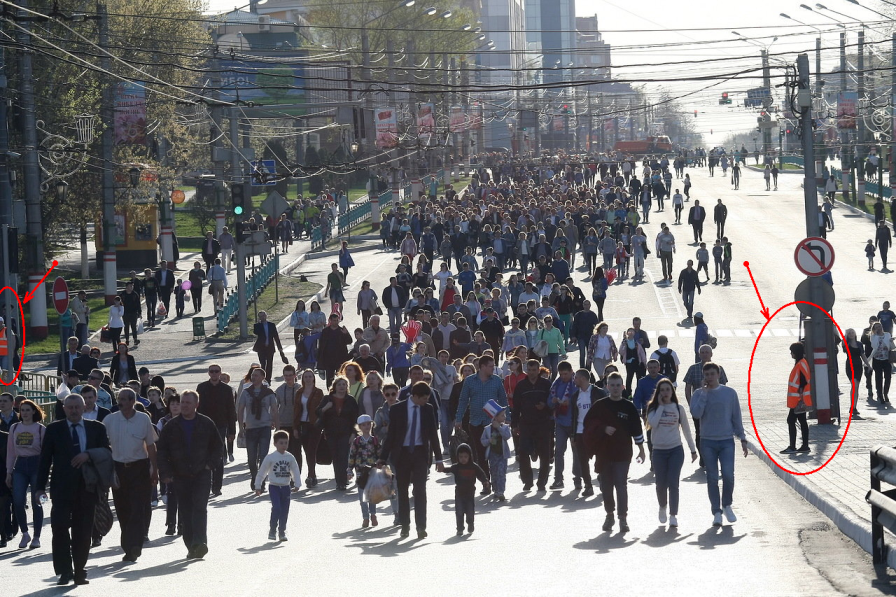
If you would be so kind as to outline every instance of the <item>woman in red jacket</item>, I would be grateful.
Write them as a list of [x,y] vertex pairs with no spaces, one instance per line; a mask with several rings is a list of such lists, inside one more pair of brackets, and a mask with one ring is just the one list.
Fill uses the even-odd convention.
[[[800,453],[807,453],[811,450],[808,445],[808,439],[809,429],[806,414],[807,410],[812,406],[811,391],[811,371],[805,356],[805,350],[803,345],[797,342],[790,346],[791,357],[796,361],[789,377],[787,403],[789,414],[787,419],[790,442],[788,447],[780,452],[783,454]],[[799,448],[795,448],[796,434],[796,421],[800,423],[802,443]]]

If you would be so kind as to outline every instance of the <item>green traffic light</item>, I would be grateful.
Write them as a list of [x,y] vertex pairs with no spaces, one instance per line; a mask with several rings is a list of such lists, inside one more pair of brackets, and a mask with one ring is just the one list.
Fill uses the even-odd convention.
[[241,215],[243,212],[243,207],[241,206],[235,206],[233,212],[237,215]]

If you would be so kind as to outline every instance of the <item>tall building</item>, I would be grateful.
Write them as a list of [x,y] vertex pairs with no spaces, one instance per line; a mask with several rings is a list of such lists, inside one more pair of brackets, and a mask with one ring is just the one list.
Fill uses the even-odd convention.
[[[476,56],[477,72],[472,80],[485,86],[505,86],[522,84],[524,80],[522,69],[526,59],[525,9],[524,0],[482,0],[480,12],[481,29],[485,37]],[[507,108],[514,101],[515,93],[509,90],[477,94],[484,107],[483,146],[476,151],[511,147],[511,125],[515,120],[515,113]]]
[[577,67],[585,70],[587,76],[601,76],[609,79],[611,75],[611,45],[603,41],[598,25],[598,17],[595,15],[587,17],[576,17],[577,47],[576,56],[574,62]]
[[542,66],[545,70],[544,75],[544,82],[560,81],[571,76],[570,63],[575,64],[575,60],[577,44],[576,33],[575,0],[525,0],[525,22],[526,40],[530,43],[529,50],[542,56]]

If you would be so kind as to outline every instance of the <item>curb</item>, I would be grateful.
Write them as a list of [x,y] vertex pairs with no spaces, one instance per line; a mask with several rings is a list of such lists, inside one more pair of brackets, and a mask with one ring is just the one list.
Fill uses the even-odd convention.
[[[779,169],[779,175],[784,174],[805,174],[805,171],[802,169],[797,170],[789,169]],[[755,166],[747,165],[746,168],[757,172],[764,172],[764,168],[762,168]]]
[[[771,468],[775,474],[779,477],[797,493],[834,523],[841,532],[851,539],[861,548],[870,554],[872,553],[872,537],[869,522],[857,516],[842,503],[810,486],[803,475],[793,475],[783,470],[769,457],[758,443],[748,436],[747,441],[751,451]],[[887,565],[891,568],[896,568],[896,550],[887,550]]]

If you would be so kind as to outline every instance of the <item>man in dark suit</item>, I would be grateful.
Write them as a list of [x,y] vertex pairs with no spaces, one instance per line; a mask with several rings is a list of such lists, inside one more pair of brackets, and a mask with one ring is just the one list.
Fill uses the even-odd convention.
[[90,547],[93,524],[98,497],[96,493],[87,490],[81,468],[90,458],[87,450],[103,448],[111,451],[105,428],[100,422],[83,419],[85,404],[81,395],[73,394],[66,398],[64,405],[66,418],[52,423],[47,427],[43,442],[36,486],[38,497],[45,494],[52,467],[50,488],[53,496],[51,515],[53,561],[55,573],[60,576],[57,585],[66,585],[73,580],[78,585],[88,584],[85,569]]
[[77,336],[73,336],[68,339],[67,345],[67,349],[59,354],[57,365],[57,375],[61,375],[74,368],[74,362],[79,357],[78,346],[79,342]]
[[695,200],[694,206],[689,209],[688,223],[692,226],[694,234],[694,243],[696,244],[702,241],[703,226],[706,216],[705,208],[699,205],[699,200]]
[[410,515],[409,485],[413,482],[415,521],[419,540],[426,537],[426,483],[430,454],[432,454],[439,472],[444,472],[435,411],[429,403],[431,392],[430,386],[422,381],[413,385],[410,400],[395,403],[389,410],[390,422],[388,433],[378,463],[380,467],[391,457],[395,465],[399,496],[399,517],[401,525],[401,538],[409,537]]
[[159,269],[155,272],[154,277],[157,284],[159,297],[165,307],[166,311],[170,311],[169,307],[171,294],[175,285],[175,277],[172,271],[168,270],[168,263],[165,259],[160,262]]
[[205,263],[207,274],[214,263],[214,261],[221,251],[221,247],[219,241],[215,239],[212,232],[208,231],[202,246],[202,257]]
[[390,277],[390,285],[385,288],[380,295],[382,302],[388,313],[390,333],[395,334],[399,333],[402,321],[402,312],[408,300],[408,292],[403,286],[397,285],[397,277]]
[[[7,514],[11,503],[11,490],[4,482],[0,486],[0,548],[6,548],[8,541],[7,537],[8,533],[9,522]],[[6,463],[7,451],[8,433],[4,431],[0,431],[0,474],[5,480],[7,473]]]
[[257,353],[261,367],[265,370],[266,380],[270,383],[272,377],[273,359],[275,348],[279,351],[284,364],[289,363],[283,351],[276,325],[267,321],[267,315],[265,311],[259,311],[258,315],[259,321],[254,325],[253,332],[258,337],[252,350]]
[[71,368],[77,370],[82,381],[87,381],[91,371],[98,368],[98,360],[95,358],[90,356],[90,345],[84,344],[81,349],[81,355],[75,359]]

